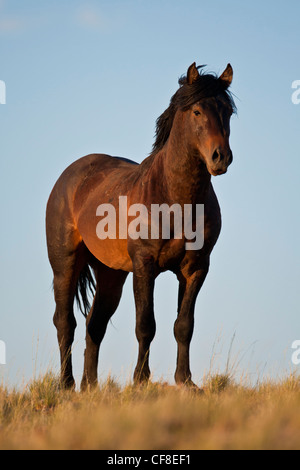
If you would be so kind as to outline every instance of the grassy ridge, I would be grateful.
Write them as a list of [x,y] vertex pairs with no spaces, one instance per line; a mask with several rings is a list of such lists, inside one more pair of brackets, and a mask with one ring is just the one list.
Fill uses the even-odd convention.
[[253,388],[234,384],[227,375],[216,375],[206,380],[203,394],[181,387],[175,387],[162,383],[152,383],[139,387],[130,384],[121,388],[115,380],[109,379],[95,390],[82,393],[61,391],[57,376],[50,373],[45,376],[30,383],[23,391],[9,390],[5,386],[0,387],[0,449],[97,449],[120,450],[146,449],[155,450],[230,449],[300,449],[300,379],[293,375],[277,383],[265,382]]

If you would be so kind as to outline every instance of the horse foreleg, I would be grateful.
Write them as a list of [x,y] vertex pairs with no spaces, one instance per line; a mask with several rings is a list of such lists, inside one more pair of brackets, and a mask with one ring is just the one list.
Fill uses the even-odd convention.
[[134,374],[134,381],[140,383],[148,380],[150,376],[149,357],[150,345],[155,335],[156,327],[154,315],[153,297],[154,283],[155,278],[154,274],[153,263],[148,257],[144,258],[141,255],[134,260],[133,267],[133,283],[136,311],[136,335],[139,345],[138,359]]
[[191,379],[190,362],[189,354],[190,350],[190,343],[192,338],[194,326],[194,312],[196,299],[208,272],[208,263],[201,269],[199,269],[190,274],[187,269],[180,271],[182,272],[178,275],[179,281],[178,314],[178,316],[174,325],[174,334],[178,345],[177,364],[175,375],[175,380],[177,384],[181,384],[194,385]]

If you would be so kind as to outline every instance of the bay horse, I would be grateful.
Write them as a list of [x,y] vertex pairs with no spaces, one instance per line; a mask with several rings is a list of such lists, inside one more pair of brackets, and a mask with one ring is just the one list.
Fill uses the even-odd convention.
[[[108,156],[103,154],[93,154],[80,158],[69,166],[58,179],[49,197],[46,214],[46,229],[48,254],[54,277],[53,284],[56,307],[53,321],[57,331],[61,363],[61,381],[64,387],[72,389],[75,385],[72,370],[71,350],[76,324],[73,307],[75,297],[86,318],[86,345],[81,390],[97,384],[97,375],[99,348],[109,321],[119,304],[123,286],[129,272],[133,272],[133,287],[136,310],[136,335],[139,347],[137,364],[134,373],[134,381],[138,383],[148,380],[150,376],[149,361],[149,352],[156,328],[154,313],[153,296],[155,280],[160,273],[169,270],[175,273],[179,282],[178,303],[178,314],[174,326],[174,334],[178,345],[175,383],[193,385],[189,361],[189,350],[194,328],[194,309],[197,296],[209,270],[210,255],[221,231],[221,218],[219,205],[210,178],[225,173],[233,158],[229,142],[231,116],[236,109],[229,87],[232,81],[233,71],[230,63],[220,76],[210,73],[204,73],[203,68],[194,62],[179,80],[179,88],[170,100],[170,105],[156,121],[156,137],[151,154],[139,164],[125,158]],[[96,213],[99,203],[106,203],[118,207],[118,196],[127,196],[128,206],[137,203],[149,207],[153,204],[204,205],[204,243],[201,249],[187,251],[184,238],[175,237],[171,227],[170,239],[157,238],[153,239],[122,237],[99,239],[96,233],[97,217]],[[88,294],[90,289],[93,294],[93,303],[90,309]]]

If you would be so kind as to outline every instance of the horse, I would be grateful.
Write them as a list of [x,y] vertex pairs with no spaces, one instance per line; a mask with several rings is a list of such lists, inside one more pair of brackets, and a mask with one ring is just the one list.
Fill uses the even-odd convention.
[[[177,360],[174,383],[193,386],[189,355],[190,343],[193,335],[195,302],[209,270],[210,256],[221,230],[221,218],[220,207],[211,182],[212,176],[225,174],[233,159],[229,142],[230,130],[230,119],[236,109],[232,94],[229,90],[233,76],[233,69],[229,63],[221,75],[206,72],[194,62],[179,80],[179,87],[171,99],[169,106],[157,120],[155,138],[151,153],[139,164],[126,158],[109,156],[105,154],[90,154],[75,161],[63,172],[55,184],[47,202],[46,217],[46,232],[48,255],[53,273],[53,285],[56,308],[53,319],[56,328],[60,352],[61,372],[61,382],[64,388],[75,388],[71,351],[76,325],[74,306],[75,298],[86,319],[86,346],[84,354],[84,367],[81,390],[94,386],[99,382],[97,374],[99,351],[109,321],[119,305],[124,283],[129,273],[133,272],[133,286],[136,314],[136,336],[138,343],[138,358],[134,373],[134,383],[140,384],[148,381],[150,377],[149,359],[150,345],[155,335],[156,327],[153,300],[155,280],[160,273],[168,270],[176,275],[179,283],[177,316],[174,326],[174,335],[177,342]],[[115,206],[117,216],[119,196],[125,197],[129,219],[129,208],[136,204],[141,204],[150,210],[152,204],[190,206],[204,205],[203,243],[200,249],[187,249],[185,234],[180,238],[174,235],[174,217],[170,216],[170,235],[168,239],[161,236],[151,237],[132,236],[98,237],[96,228],[99,218],[96,211],[100,203]],[[195,212],[192,221],[194,228],[197,221]],[[88,299],[91,293],[93,297],[92,307]]]

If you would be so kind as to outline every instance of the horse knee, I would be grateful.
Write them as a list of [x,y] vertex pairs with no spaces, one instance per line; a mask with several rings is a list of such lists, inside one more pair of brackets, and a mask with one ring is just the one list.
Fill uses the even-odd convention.
[[150,316],[146,318],[141,318],[137,317],[136,326],[136,336],[139,342],[143,341],[151,343],[155,335],[156,331],[156,323],[153,315]]
[[194,319],[188,318],[177,318],[174,325],[174,335],[177,342],[184,344],[186,344],[190,342],[192,338],[193,332],[194,323]]

